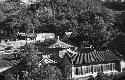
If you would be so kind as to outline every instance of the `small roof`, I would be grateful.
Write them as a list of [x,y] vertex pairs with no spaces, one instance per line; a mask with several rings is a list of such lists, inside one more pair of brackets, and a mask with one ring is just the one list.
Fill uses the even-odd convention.
[[33,38],[31,37],[35,37],[38,36],[34,33],[28,33],[30,34],[23,33],[19,33],[19,35],[24,36],[26,36],[30,38],[30,37]]
[[31,33],[27,34],[28,39],[29,38],[32,38],[38,36],[34,33]]
[[57,42],[52,45],[49,47],[47,48],[67,48],[74,47],[74,46],[67,44],[61,41],[60,42],[59,36]]
[[94,63],[104,62],[111,61],[120,60],[122,59],[113,52],[109,50],[107,51],[95,51],[88,53],[81,53],[75,54],[71,56],[67,55],[70,59],[70,61],[73,61],[73,64],[76,65],[82,65],[87,64],[91,63],[89,64]]
[[11,37],[7,36],[0,35],[0,39],[11,39],[9,38]]
[[19,33],[19,35],[24,36],[26,36],[26,33]]
[[43,42],[38,41],[38,42],[35,43],[35,45],[40,47],[43,48],[41,47],[46,48],[47,48],[54,44],[55,42],[56,44],[57,39],[53,38],[54,39],[47,39]]
[[[39,47],[38,51],[42,53],[44,55],[51,55],[50,58],[51,59],[58,62],[59,60],[59,51],[63,49],[61,48],[41,48]],[[41,54],[37,54],[40,55],[41,57]]]

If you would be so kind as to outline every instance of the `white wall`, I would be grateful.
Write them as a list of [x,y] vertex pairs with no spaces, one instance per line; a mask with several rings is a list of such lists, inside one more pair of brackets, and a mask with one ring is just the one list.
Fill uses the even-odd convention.
[[8,0],[0,0],[0,2],[3,2]]
[[125,61],[123,59],[121,62],[121,72],[124,71],[125,71]]
[[40,1],[41,0],[19,0],[22,2],[28,4],[32,4],[32,3]]
[[55,38],[55,37],[54,33],[39,33],[41,34],[37,34],[36,40],[38,41],[41,40],[39,41],[44,41],[46,39]]

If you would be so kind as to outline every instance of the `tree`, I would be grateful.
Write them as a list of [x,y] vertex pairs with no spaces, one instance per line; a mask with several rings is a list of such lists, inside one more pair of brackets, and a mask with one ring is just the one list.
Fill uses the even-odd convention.
[[[108,44],[113,40],[119,35],[119,31],[117,27],[117,26],[113,25],[116,23],[116,15],[120,13],[119,12],[113,11],[101,5],[102,3],[98,0],[56,0],[43,0],[38,3],[36,3],[26,7],[27,8],[21,8],[19,12],[17,14],[11,15],[11,16],[7,18],[9,19],[10,17],[11,21],[6,21],[5,23],[9,25],[14,32],[16,28],[17,29],[21,32],[22,31],[28,33],[33,31],[31,30],[36,30],[40,32],[52,32],[60,36],[63,40],[63,37],[67,31],[71,31],[72,33],[71,37],[70,37],[74,43],[79,43],[78,46],[81,42],[85,41],[89,41],[89,44],[93,45],[95,48],[96,49],[102,48]],[[17,10],[20,7],[14,8],[13,6],[12,7],[4,8],[6,9],[1,11],[5,12],[13,10],[11,11],[13,12],[15,8]],[[79,40],[75,40],[77,42],[74,42],[74,39],[76,36],[78,39]],[[83,37],[81,40],[80,37]]]
[[108,8],[119,11],[125,10],[125,2],[105,2],[102,4]]
[[38,53],[36,49],[37,49],[36,46],[35,46],[31,43],[32,44],[28,44],[24,46],[24,47],[19,50],[21,51],[17,54],[17,58],[19,58],[20,62],[18,65],[19,66],[18,70],[19,68],[19,74],[21,79],[26,78],[33,79],[31,78],[36,79],[36,77],[34,73],[32,71],[35,67],[36,69],[39,63],[39,59],[40,59],[38,55],[37,57],[37,53]]
[[[86,1],[85,5],[83,10],[79,12],[81,13],[78,14],[78,20],[77,20],[79,24],[77,28],[76,28],[74,32],[75,32],[75,36],[77,36],[78,33],[78,36],[83,37],[84,37],[83,41],[84,39],[85,41],[85,35],[87,39],[86,40],[88,40],[90,43],[91,44],[97,49],[102,48],[100,47],[104,45],[104,47],[106,43],[113,40],[119,33],[117,27],[116,30],[113,26],[115,22],[115,12],[111,11],[113,10],[108,11],[110,10],[100,4],[99,2],[90,0],[87,1],[88,0],[81,0],[84,2]],[[98,47],[97,45],[98,43]],[[95,6],[96,5],[98,6]]]
[[124,37],[125,33],[124,35],[125,31],[125,27],[124,29],[125,21],[124,22],[125,18],[125,12],[123,11],[121,11],[121,14],[117,15],[117,21],[115,25],[115,27],[116,25],[120,32],[120,35],[112,41],[110,45],[109,45],[111,48],[116,50],[117,52],[118,50],[118,53],[122,54],[123,58],[124,58],[125,55],[124,54],[125,49],[124,51],[125,46],[123,45],[125,45],[124,41],[125,39],[125,35]]
[[3,22],[7,17],[1,10],[0,13],[0,22]]
[[[19,54],[18,55],[18,56],[20,60],[20,64],[22,67],[21,69],[20,67],[20,72],[24,71],[22,72],[24,72],[23,75],[19,78],[21,79],[25,78],[26,80],[26,78],[29,79],[33,79],[35,80],[40,79],[44,80],[42,79],[51,80],[61,80],[63,79],[62,74],[60,70],[60,69],[55,66],[48,63],[48,64],[44,62],[42,55],[44,54],[39,55],[41,56],[37,55],[40,53],[37,51],[37,46],[36,46],[32,43],[30,44],[28,44],[21,48],[21,50]],[[22,76],[24,76],[25,74],[25,77]]]
[[[113,11],[112,10],[105,7],[101,5],[102,3],[98,0],[61,0],[63,1],[57,0],[44,0],[39,4],[42,5],[38,9],[36,13],[39,20],[40,20],[42,29],[45,29],[45,31],[52,32],[53,32],[57,35],[59,35],[62,39],[66,31],[70,31],[74,33],[72,34],[71,38],[75,41],[72,42],[77,41],[74,43],[78,43],[84,41],[84,39],[80,39],[81,36],[82,37],[87,37],[86,40],[88,40],[97,50],[99,47],[106,46],[111,41],[119,35],[119,31],[116,26],[114,28],[114,25],[116,21],[116,14],[119,14],[119,12]],[[73,39],[75,38],[72,37],[77,37],[79,41]],[[98,44],[98,46],[94,45],[97,44]],[[79,35],[80,37],[78,37]]]
[[28,6],[24,5],[26,4],[21,4],[18,2],[4,2],[6,3],[2,3],[1,2],[0,7],[1,5],[0,12],[1,10],[0,15],[1,16],[3,17],[0,17],[0,21],[2,25],[3,25],[6,30],[9,29],[8,31],[10,30],[11,35],[16,34],[18,32],[22,32],[29,33],[33,31],[33,29],[34,31],[36,27],[37,29],[39,25],[40,27],[40,23],[39,20],[35,17],[35,13],[31,10],[30,9],[30,5]]
[[125,11],[121,11],[121,13],[122,14],[118,15],[118,20],[117,25],[120,31],[124,33],[125,31],[124,24],[125,26]]
[[12,37],[13,35],[13,34],[17,33],[17,30],[19,30],[19,26],[21,26],[21,20],[14,16],[16,15],[23,9],[27,6],[20,4],[17,2],[3,2],[5,3],[0,3],[0,7],[1,5],[0,10],[0,17],[1,15],[0,20],[1,29],[3,29],[9,33],[7,35]]

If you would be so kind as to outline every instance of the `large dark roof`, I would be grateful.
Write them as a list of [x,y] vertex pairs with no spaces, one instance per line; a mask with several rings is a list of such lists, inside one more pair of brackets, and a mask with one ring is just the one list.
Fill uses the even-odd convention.
[[8,67],[16,65],[21,61],[18,60],[13,59],[15,58],[13,54],[1,54],[0,57],[0,68],[4,67]]
[[[80,53],[72,55],[70,54],[71,55],[66,55],[71,59],[69,60],[74,62],[72,63],[75,65],[81,65],[95,63],[105,62],[110,61],[120,60],[122,59],[113,52],[109,50],[107,51],[95,51],[88,53]],[[67,54],[69,54],[68,52]]]

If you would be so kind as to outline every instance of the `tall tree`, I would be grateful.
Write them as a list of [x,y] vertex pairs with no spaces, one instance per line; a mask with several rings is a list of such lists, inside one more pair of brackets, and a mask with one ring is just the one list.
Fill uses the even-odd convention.
[[23,32],[29,33],[30,32],[34,29],[36,28],[34,27],[38,27],[40,24],[39,20],[36,18],[34,12],[29,9],[31,7],[29,6],[24,5],[26,4],[21,4],[18,2],[4,2],[6,3],[2,3],[0,4],[1,8],[0,7],[1,12],[0,12],[1,14],[0,15],[3,17],[0,17],[1,22],[3,22],[2,25],[4,22],[5,29],[6,27],[6,26],[12,30],[12,33],[14,33],[18,31]]
[[21,24],[20,25],[21,21],[22,20],[20,20],[14,16],[17,15],[22,9],[26,8],[26,6],[18,3],[19,2],[2,2],[4,3],[0,3],[0,14],[1,18],[0,16],[0,22],[1,28],[5,29],[8,33],[9,37],[10,36],[14,35],[12,34],[16,32],[16,28],[17,30],[18,28]]
[[119,35],[115,40],[114,38],[114,42],[113,40],[110,45],[108,46],[110,46],[114,49],[115,49],[119,52],[124,56],[125,56],[124,54],[125,42],[124,44],[125,36],[125,27],[124,29],[125,21],[125,11],[122,11],[120,15],[118,15],[118,20],[116,24],[114,25],[119,27],[117,28],[122,32],[120,34],[122,35]]

